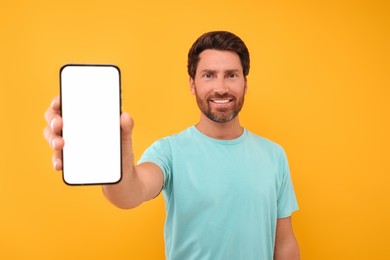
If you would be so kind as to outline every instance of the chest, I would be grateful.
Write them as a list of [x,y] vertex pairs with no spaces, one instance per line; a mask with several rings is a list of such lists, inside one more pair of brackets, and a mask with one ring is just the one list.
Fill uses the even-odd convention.
[[269,207],[276,203],[278,185],[278,169],[277,164],[272,157],[261,150],[251,147],[250,149],[244,145],[240,146],[214,147],[204,147],[204,149],[183,149],[177,154],[173,154],[172,160],[171,187],[172,191],[170,194],[172,200],[178,209],[189,210],[203,208],[201,209],[227,210],[233,207],[253,208],[254,207]]

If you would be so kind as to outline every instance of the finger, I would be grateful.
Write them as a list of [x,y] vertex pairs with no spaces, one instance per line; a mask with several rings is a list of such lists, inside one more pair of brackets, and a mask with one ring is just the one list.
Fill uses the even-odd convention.
[[49,124],[51,120],[56,114],[50,106],[49,109],[48,107],[44,114],[44,117],[47,123]]
[[54,150],[57,151],[62,151],[64,147],[64,140],[63,138],[59,136],[55,136],[51,141],[51,145]]
[[59,96],[55,96],[52,101],[50,107],[51,105],[51,107],[54,111],[59,112],[60,110],[60,100]]
[[63,121],[61,117],[59,116],[54,116],[51,120],[49,124],[51,129],[53,132],[54,133],[58,135],[61,133],[63,126]]
[[61,152],[57,152],[53,154],[52,160],[53,168],[58,171],[61,170],[62,170],[62,154]]
[[50,122],[55,115],[60,115],[60,102],[59,97],[55,97],[52,101],[50,106],[49,107],[45,112],[44,117],[46,119],[47,123],[51,123]]
[[120,121],[121,119],[122,141],[122,145],[123,169],[128,169],[133,166],[133,161],[132,140],[132,133],[134,125],[134,121],[133,120],[128,114],[124,112],[121,116]]
[[124,112],[125,113],[122,113],[120,120],[122,132],[122,142],[126,142],[131,144],[132,131],[134,126],[134,122],[132,118],[130,117],[128,113]]
[[52,148],[51,142],[52,144],[52,141],[55,136],[55,135],[49,126],[48,126],[44,128],[44,130],[43,134],[46,140]]
[[53,132],[49,126],[48,126],[44,129],[44,133],[43,133],[46,140],[49,144],[52,149],[56,151],[59,151],[63,149],[64,145],[64,139],[54,133]]

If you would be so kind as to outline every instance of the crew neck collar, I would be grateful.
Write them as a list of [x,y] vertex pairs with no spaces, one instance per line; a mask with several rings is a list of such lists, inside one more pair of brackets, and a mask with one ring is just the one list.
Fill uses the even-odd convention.
[[232,145],[240,143],[245,139],[248,133],[248,132],[244,127],[242,134],[238,137],[234,139],[225,140],[213,138],[206,135],[201,132],[194,126],[192,126],[191,129],[192,133],[193,132],[199,137],[204,140],[219,144],[228,145]]

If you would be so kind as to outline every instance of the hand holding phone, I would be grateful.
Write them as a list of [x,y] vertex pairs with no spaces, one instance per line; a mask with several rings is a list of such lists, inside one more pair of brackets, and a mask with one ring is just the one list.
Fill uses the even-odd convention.
[[64,144],[63,138],[60,136],[62,131],[62,119],[60,115],[60,100],[57,95],[52,101],[49,107],[45,112],[44,117],[48,124],[44,130],[44,136],[50,146],[55,152],[52,158],[53,168],[56,170],[62,170],[62,151]]

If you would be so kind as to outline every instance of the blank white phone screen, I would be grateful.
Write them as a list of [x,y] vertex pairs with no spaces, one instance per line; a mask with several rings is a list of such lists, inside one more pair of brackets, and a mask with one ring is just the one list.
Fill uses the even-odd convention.
[[63,178],[65,182],[70,185],[105,184],[115,183],[121,180],[121,144],[120,121],[121,105],[120,72],[116,66],[110,65],[65,65],[60,71],[61,112],[63,123],[62,135],[65,143],[62,153],[63,157]]

